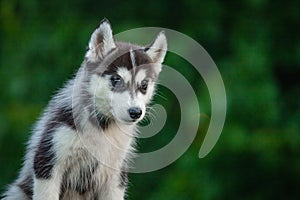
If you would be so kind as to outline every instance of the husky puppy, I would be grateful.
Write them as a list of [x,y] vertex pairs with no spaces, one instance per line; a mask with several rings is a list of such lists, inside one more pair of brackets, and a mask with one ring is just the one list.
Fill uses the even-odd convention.
[[105,18],[92,34],[88,46],[83,62],[74,79],[70,80],[52,99],[33,129],[33,133],[28,143],[27,150],[23,166],[16,180],[3,195],[3,200],[50,200],[67,199],[74,200],[78,199],[87,200],[119,200],[124,199],[127,179],[128,163],[132,155],[137,123],[145,116],[146,108],[153,95],[156,81],[161,70],[163,61],[167,50],[167,42],[164,32],[160,32],[151,44],[146,47],[115,41],[113,35],[110,23]]

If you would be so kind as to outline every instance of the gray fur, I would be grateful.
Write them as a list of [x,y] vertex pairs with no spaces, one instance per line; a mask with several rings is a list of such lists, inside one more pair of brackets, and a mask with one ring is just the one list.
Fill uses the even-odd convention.
[[[141,94],[138,88],[140,83],[136,84],[134,78],[139,70],[145,70],[146,78],[153,88],[160,69],[154,69],[159,63],[155,63],[153,58],[147,54],[143,47],[124,43],[114,42],[109,22],[104,19],[92,35],[85,58],[74,79],[70,80],[52,99],[34,127],[32,135],[28,143],[25,159],[18,178],[12,183],[1,199],[6,200],[76,199],[90,199],[119,200],[124,199],[127,180],[127,164],[132,156],[135,132],[138,121],[127,122],[123,124],[115,113],[106,111],[111,107],[105,101],[107,92],[114,94],[127,92],[131,93],[130,98],[145,98],[144,103],[138,102],[143,106],[148,103],[153,94],[153,90],[146,93]],[[115,91],[109,83],[109,77],[117,73],[120,67],[126,68],[130,73],[132,77],[131,83],[124,87],[124,91]],[[94,88],[98,91],[97,81],[107,85],[102,92],[94,94],[90,91]],[[132,136],[124,135],[123,130],[130,132]],[[121,151],[113,146],[120,145]]]

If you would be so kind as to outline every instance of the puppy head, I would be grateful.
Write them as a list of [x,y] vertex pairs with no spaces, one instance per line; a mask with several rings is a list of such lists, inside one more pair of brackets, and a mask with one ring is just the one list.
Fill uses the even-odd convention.
[[91,96],[93,95],[95,107],[99,113],[118,122],[126,124],[132,124],[141,120],[145,114],[147,105],[150,101],[154,93],[156,80],[161,70],[163,61],[165,57],[167,49],[167,41],[164,32],[160,32],[151,44],[145,47],[122,42],[115,42],[110,23],[106,19],[101,21],[100,25],[92,34],[89,42],[88,49],[85,56],[85,69],[89,77],[89,85],[88,89]]

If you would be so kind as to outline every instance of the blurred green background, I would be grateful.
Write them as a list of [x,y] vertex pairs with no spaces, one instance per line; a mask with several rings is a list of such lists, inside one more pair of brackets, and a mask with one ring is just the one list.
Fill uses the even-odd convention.
[[[298,30],[300,26],[300,1],[295,0],[285,1],[272,0],[212,1],[191,0],[179,1],[147,1],[136,0],[118,1],[72,0],[74,1],[0,0],[0,61],[1,65],[0,72],[0,194],[12,182],[20,168],[27,140],[32,126],[52,95],[67,79],[72,77],[81,63],[90,34],[104,16],[111,21],[115,33],[138,27],[152,26],[170,28],[184,33],[198,41],[207,51],[215,61],[222,75],[227,92],[228,110],[225,127],[217,144],[211,153],[201,160],[197,156],[209,122],[210,110],[210,103],[208,91],[203,80],[184,59],[170,53],[166,59],[166,64],[173,66],[187,78],[193,86],[198,96],[201,109],[201,123],[197,137],[189,149],[179,160],[167,167],[158,171],[144,174],[131,174],[128,195],[128,199],[166,200],[201,199],[300,199],[300,193],[300,77],[300,39]],[[139,140],[138,150],[146,152],[157,149],[171,141],[178,127],[180,112],[177,101],[173,94],[165,88],[160,87],[159,95],[155,99],[168,110],[168,120],[163,130],[152,138]]]

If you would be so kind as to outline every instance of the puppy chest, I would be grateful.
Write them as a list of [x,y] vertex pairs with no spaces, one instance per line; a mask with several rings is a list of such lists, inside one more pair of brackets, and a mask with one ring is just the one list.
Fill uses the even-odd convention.
[[78,150],[78,151],[69,156],[68,157],[63,168],[64,171],[62,179],[61,193],[63,193],[69,190],[78,192],[80,195],[85,193],[89,191],[95,191],[98,186],[99,178],[100,178],[97,173],[99,166],[99,161],[96,159],[94,157],[84,150]]

